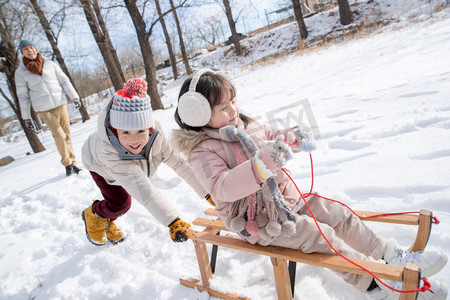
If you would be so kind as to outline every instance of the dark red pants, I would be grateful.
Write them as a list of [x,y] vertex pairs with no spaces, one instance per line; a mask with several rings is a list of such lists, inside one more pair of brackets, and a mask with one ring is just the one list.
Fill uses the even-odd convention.
[[93,208],[94,213],[95,213],[101,217],[110,219],[112,221],[116,219],[120,216],[124,214],[130,209],[131,205],[131,197],[126,190],[122,187],[108,184],[103,177],[98,174],[94,172],[90,172],[95,182],[99,188],[105,200],[98,201],[94,203]]

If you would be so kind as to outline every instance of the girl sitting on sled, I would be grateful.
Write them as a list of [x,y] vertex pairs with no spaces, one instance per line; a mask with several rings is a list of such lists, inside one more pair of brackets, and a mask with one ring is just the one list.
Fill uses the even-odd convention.
[[[260,123],[241,113],[237,104],[235,87],[228,78],[211,70],[203,69],[186,80],[181,87],[175,118],[180,128],[172,132],[175,148],[186,154],[198,180],[212,197],[218,215],[229,230],[238,234],[249,243],[279,246],[300,250],[305,253],[335,254],[317,228],[315,223],[299,192],[284,171],[283,166],[291,153],[303,151],[310,152],[316,148],[311,131],[304,127],[296,127],[283,130],[276,130]],[[326,237],[339,252],[349,258],[366,260],[370,258],[377,260],[382,259],[389,264],[403,265],[409,261],[421,266],[423,276],[430,276],[441,270],[447,262],[447,255],[438,251],[430,251],[410,253],[401,250],[394,239],[387,240],[377,235],[358,218],[342,205],[310,194],[306,199]],[[397,296],[389,289],[368,276],[338,272],[346,281],[362,291],[368,291],[374,298],[385,299]],[[446,299],[447,290],[445,283],[429,278],[432,292],[428,291],[419,295],[425,299]]]

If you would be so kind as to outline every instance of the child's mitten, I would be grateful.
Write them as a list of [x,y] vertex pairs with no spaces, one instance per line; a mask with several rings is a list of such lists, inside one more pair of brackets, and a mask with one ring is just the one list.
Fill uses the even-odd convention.
[[211,194],[207,194],[205,197],[205,198],[208,202],[210,204],[213,206],[215,206],[215,203],[213,201],[211,196],[209,195]]
[[294,152],[301,152],[299,151],[311,152],[316,149],[316,145],[314,137],[311,129],[303,125],[302,125],[290,131],[286,135],[286,141],[291,147]]
[[177,218],[168,226],[170,229],[170,235],[173,241],[176,242],[183,242],[187,240],[187,236],[186,234],[189,229],[191,225],[183,221],[179,218]]
[[280,135],[275,140],[266,142],[262,148],[263,149],[258,150],[255,157],[255,163],[256,161],[258,171],[263,179],[265,179],[271,176],[275,176],[277,170],[282,168],[291,154],[289,147],[284,143],[284,136]]

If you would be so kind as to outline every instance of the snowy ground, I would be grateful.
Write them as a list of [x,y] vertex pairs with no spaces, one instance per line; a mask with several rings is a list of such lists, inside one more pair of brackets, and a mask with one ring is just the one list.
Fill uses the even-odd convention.
[[[338,44],[322,50],[302,55],[292,55],[269,65],[252,68],[239,69],[234,64],[218,63],[211,65],[228,73],[236,84],[240,108],[252,116],[279,126],[300,117],[309,125],[317,124],[318,148],[313,154],[315,173],[315,190],[323,195],[343,201],[355,209],[394,212],[430,208],[442,223],[433,228],[428,248],[444,250],[450,255],[450,55],[450,12],[448,8],[438,13],[418,15],[417,22],[395,29],[391,26],[375,35]],[[87,241],[80,214],[100,193],[86,170],[76,176],[65,177],[52,137],[46,132],[39,135],[47,150],[36,155],[24,156],[30,149],[25,139],[0,145],[0,157],[11,155],[17,160],[0,170],[0,299],[210,299],[208,294],[185,288],[178,283],[178,277],[200,278],[192,242],[176,244],[170,240],[167,229],[162,226],[138,203],[134,202],[131,210],[116,222],[128,235],[128,240],[116,246],[95,247]],[[216,274],[211,286],[224,291],[231,291],[256,299],[277,299],[269,259],[220,248]],[[367,299],[365,295],[352,288],[331,271],[300,264],[297,269],[296,299]],[[191,221],[209,206],[182,182],[164,193],[181,209],[183,219]],[[405,248],[411,244],[416,232],[411,227],[368,223],[376,232],[385,237],[395,237]],[[287,164],[295,180],[304,191],[309,190],[311,180],[308,155],[299,154]],[[81,146],[91,131],[95,130],[97,117],[93,115],[91,121],[71,126],[76,155],[80,157]],[[176,102],[181,80],[165,87],[163,101],[166,106]],[[155,116],[168,129],[176,127],[172,109],[155,112]],[[164,165],[157,173],[161,183],[174,177],[174,173]],[[450,265],[434,276],[445,282],[450,283]],[[410,0],[405,2],[421,11],[423,1]]]

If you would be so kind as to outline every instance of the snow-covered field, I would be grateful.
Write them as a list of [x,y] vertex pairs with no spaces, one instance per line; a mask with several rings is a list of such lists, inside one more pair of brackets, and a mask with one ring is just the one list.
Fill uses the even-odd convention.
[[[354,209],[392,212],[431,209],[442,223],[433,227],[428,249],[450,250],[450,8],[432,14],[423,11],[431,4],[418,0],[404,1],[417,12],[416,22],[403,21],[404,25],[388,26],[376,34],[333,45],[328,48],[300,55],[293,54],[268,65],[250,68],[243,68],[209,57],[210,66],[227,72],[237,86],[239,105],[247,114],[279,126],[302,118],[308,125],[317,125],[318,148],[313,154],[316,192],[343,201]],[[192,241],[175,245],[170,239],[168,229],[160,225],[136,200],[128,213],[117,220],[117,224],[129,234],[127,240],[119,245],[93,246],[86,238],[80,214],[100,193],[87,171],[83,171],[77,176],[66,177],[51,135],[43,132],[40,137],[47,150],[34,155],[24,156],[30,149],[26,139],[0,145],[0,157],[11,155],[17,160],[0,170],[0,299],[212,299],[209,295],[181,286],[178,277],[200,278]],[[276,299],[271,263],[268,259],[221,248],[212,287],[257,299]],[[297,268],[296,299],[367,299],[366,295],[354,289],[331,271],[300,264]],[[163,192],[182,212],[182,218],[190,222],[210,205],[200,198],[182,181],[173,188]],[[408,226],[368,223],[376,232],[385,237],[395,237],[405,249],[413,242],[416,230]],[[304,191],[309,190],[311,181],[309,159],[306,154],[298,154],[287,165],[297,183]],[[80,158],[81,146],[91,131],[95,130],[97,116],[92,114],[90,122],[74,124],[71,128],[76,155]],[[169,131],[176,126],[172,108],[153,113]],[[164,87],[164,105],[175,104],[181,80]],[[176,175],[164,165],[157,172],[157,184],[162,185]],[[450,283],[450,265],[433,277]],[[295,26],[288,26],[284,29],[295,30]]]

